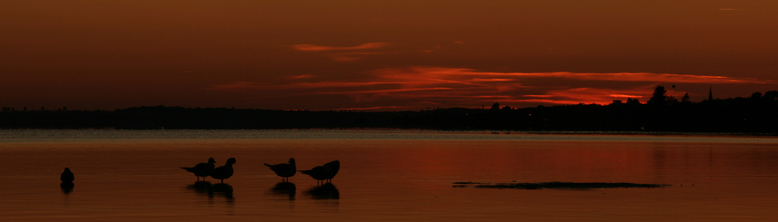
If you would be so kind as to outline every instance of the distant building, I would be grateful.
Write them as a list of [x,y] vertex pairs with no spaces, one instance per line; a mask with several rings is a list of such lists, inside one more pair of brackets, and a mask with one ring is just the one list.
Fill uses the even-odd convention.
[[711,101],[713,100],[712,89],[712,87],[710,87],[709,91],[709,95],[708,100]]

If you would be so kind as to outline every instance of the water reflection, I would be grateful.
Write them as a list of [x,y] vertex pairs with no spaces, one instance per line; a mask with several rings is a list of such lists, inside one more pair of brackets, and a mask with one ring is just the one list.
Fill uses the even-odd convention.
[[339,199],[339,192],[337,188],[331,183],[326,183],[322,185],[314,187],[307,191],[306,190],[306,194],[310,195],[314,199]]
[[187,186],[187,190],[194,190],[197,194],[207,195],[211,200],[215,195],[223,196],[229,201],[227,202],[232,202],[234,198],[233,193],[233,188],[231,185],[222,183],[216,184],[214,185],[207,181],[198,181],[193,184]]
[[60,187],[62,190],[64,194],[68,194],[72,191],[74,187],[74,183],[70,182],[62,182],[60,185]]
[[294,200],[296,195],[296,186],[294,183],[288,182],[280,182],[270,189],[271,193],[282,196],[287,196],[288,194],[289,200]]
[[213,186],[210,182],[206,181],[198,181],[193,184],[187,186],[187,190],[193,190],[197,193],[212,196],[212,192],[211,191]]
[[216,195],[224,196],[228,201],[228,202],[232,202],[234,197],[233,196],[233,188],[230,184],[221,183],[213,185],[213,193]]

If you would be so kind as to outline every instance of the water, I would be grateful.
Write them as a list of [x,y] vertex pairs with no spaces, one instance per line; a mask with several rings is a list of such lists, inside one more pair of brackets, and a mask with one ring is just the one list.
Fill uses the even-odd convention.
[[[625,221],[771,221],[778,217],[778,138],[768,137],[690,135],[683,136],[621,135],[578,135],[492,134],[488,132],[376,131],[289,130],[202,131],[184,130],[123,131],[119,130],[0,130],[0,157],[6,167],[0,176],[0,221],[44,221],[65,220],[88,221],[380,221],[517,221]],[[538,190],[455,188],[452,183],[463,181],[494,183],[520,182],[525,183],[557,181],[572,182],[626,182],[672,185],[665,188],[642,188],[571,190],[542,189]],[[262,163],[283,163],[291,157],[296,158],[298,169],[308,169],[336,159],[341,161],[341,170],[329,187],[319,188],[314,179],[298,173],[285,185]],[[219,166],[231,157],[236,157],[235,174],[222,185],[216,179],[208,178],[216,192],[197,189],[195,176],[178,168],[206,161],[213,156]],[[59,174],[68,166],[76,175],[72,191],[66,194],[60,186]]]

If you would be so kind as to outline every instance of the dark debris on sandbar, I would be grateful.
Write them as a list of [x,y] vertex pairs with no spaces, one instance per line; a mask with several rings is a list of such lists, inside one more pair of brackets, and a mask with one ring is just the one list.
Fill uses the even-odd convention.
[[482,183],[469,181],[467,182],[454,182],[452,187],[465,187],[486,188],[509,189],[594,189],[617,188],[661,188],[671,186],[667,184],[648,184],[626,183],[606,183],[598,182],[588,183],[566,182],[551,182],[529,183]]

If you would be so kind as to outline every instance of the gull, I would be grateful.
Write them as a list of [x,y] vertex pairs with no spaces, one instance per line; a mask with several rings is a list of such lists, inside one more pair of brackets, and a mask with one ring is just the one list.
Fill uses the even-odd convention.
[[71,172],[69,168],[65,168],[63,173],[61,173],[61,177],[60,178],[63,183],[72,183],[74,180],[74,174]]
[[296,174],[296,167],[295,160],[294,158],[290,158],[288,162],[289,163],[284,163],[272,165],[265,163],[264,165],[268,166],[271,170],[275,172],[275,174],[283,178],[282,181],[288,181],[288,178]]
[[225,164],[224,166],[218,167],[214,169],[210,176],[216,179],[220,179],[223,184],[223,180],[229,178],[233,175],[234,171],[232,167],[233,164],[237,162],[235,158],[229,158]]
[[213,158],[209,158],[207,163],[200,163],[198,164],[193,167],[179,167],[193,173],[197,176],[197,180],[199,181],[202,176],[204,181],[206,177],[210,176],[212,172],[213,172],[215,167],[214,163],[216,162]]
[[338,173],[340,166],[340,162],[337,160],[335,160],[320,166],[315,167],[310,170],[306,170],[300,171],[303,175],[304,174],[308,175],[317,180],[317,184],[321,181],[331,182],[331,179]]

